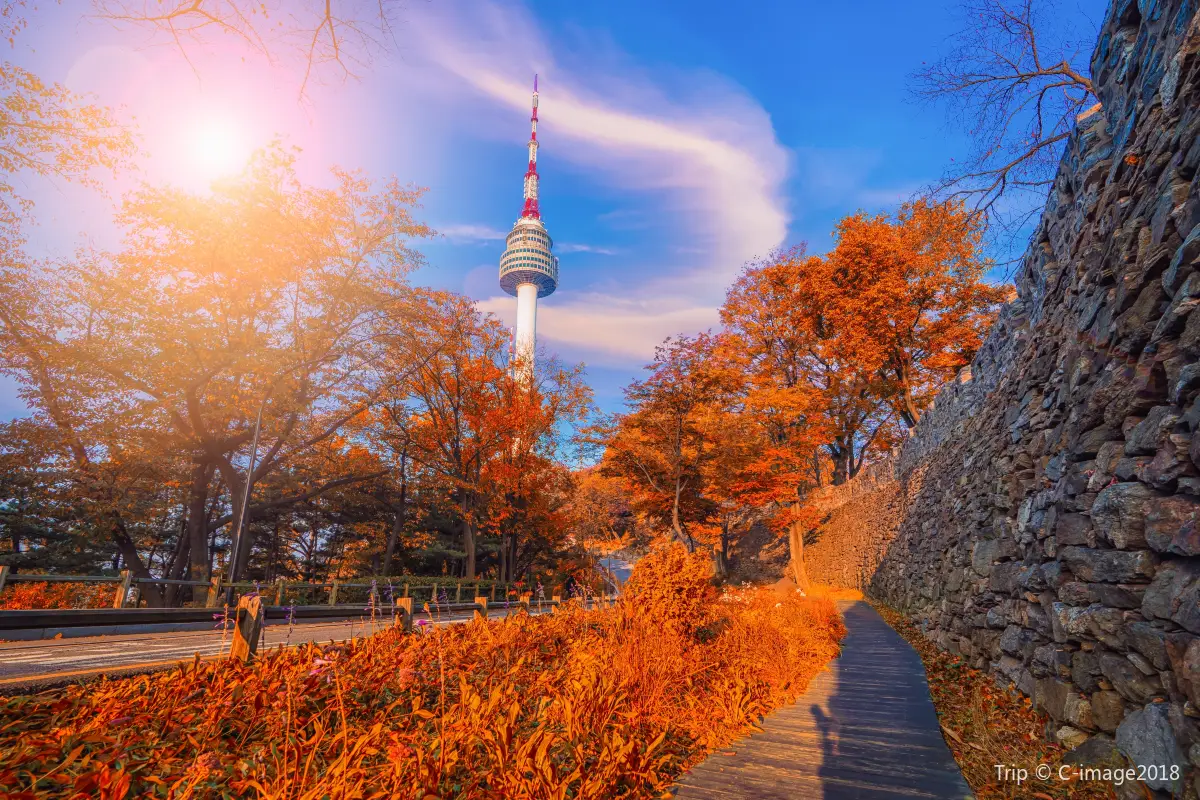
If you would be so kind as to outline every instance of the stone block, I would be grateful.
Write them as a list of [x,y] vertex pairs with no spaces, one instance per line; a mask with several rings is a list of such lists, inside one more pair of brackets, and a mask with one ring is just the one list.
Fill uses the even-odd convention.
[[1129,642],[1132,648],[1142,655],[1157,669],[1168,669],[1168,663],[1166,647],[1166,633],[1162,628],[1148,622],[1140,621],[1126,622],[1125,629],[1125,637]]
[[1136,481],[1112,484],[1100,492],[1091,510],[1091,520],[1098,536],[1120,550],[1134,550],[1146,547],[1144,528],[1147,504],[1160,496],[1149,487]]
[[1092,652],[1080,650],[1072,653],[1071,667],[1070,672],[1072,682],[1085,692],[1095,692],[1098,688],[1097,677],[1101,674],[1097,656]]
[[996,558],[999,548],[998,540],[988,540],[976,541],[972,549],[971,562],[972,569],[981,577],[988,575],[992,565]]
[[1093,722],[1098,729],[1111,733],[1116,731],[1125,714],[1125,703],[1121,695],[1114,691],[1097,691],[1091,695],[1090,700]]
[[1181,632],[1168,634],[1165,648],[1169,665],[1174,675],[1177,688],[1196,708],[1200,708],[1200,638]]
[[1102,733],[1092,736],[1063,756],[1062,763],[1086,766],[1110,765],[1117,766],[1120,762],[1120,754],[1112,737]]
[[1200,635],[1200,560],[1171,560],[1163,563],[1145,593],[1141,611],[1147,618],[1173,621],[1192,632]]
[[1062,603],[1054,603],[1052,607],[1051,619],[1053,632],[1053,637],[1056,642],[1063,643],[1070,641],[1081,641],[1092,634],[1086,608],[1068,606]]
[[1096,601],[1106,606],[1124,609],[1136,609],[1141,607],[1146,589],[1145,584],[1109,584],[1098,583],[1086,585],[1096,597]]
[[1144,704],[1163,693],[1162,685],[1157,676],[1146,676],[1124,657],[1114,653],[1107,652],[1100,655],[1098,660],[1102,674],[1111,684],[1115,690],[1128,700],[1136,704]]
[[1058,596],[1062,603],[1077,606],[1085,606],[1098,601],[1098,596],[1092,587],[1104,584],[1091,584],[1075,581],[1064,583],[1058,592]]
[[1033,641],[1033,633],[1017,625],[1010,625],[1004,631],[999,641],[999,646],[1002,652],[1015,656],[1023,655],[1027,645]]
[[988,586],[991,591],[1007,595],[1012,593],[1017,587],[1017,578],[1022,565],[1018,562],[1006,562],[993,566],[989,577]]
[[1160,443],[1168,434],[1181,417],[1179,412],[1174,406],[1156,406],[1139,422],[1130,429],[1126,436],[1124,451],[1128,456],[1153,454],[1158,448]]
[[1035,705],[1055,720],[1061,722],[1066,721],[1066,715],[1067,699],[1073,692],[1071,683],[1054,678],[1044,678],[1036,681],[1033,699]]
[[[1117,747],[1136,766],[1167,765],[1182,765],[1187,757],[1175,737],[1169,721],[1167,704],[1157,703],[1148,705],[1127,715],[1118,727],[1116,734]],[[1168,791],[1177,794],[1183,790],[1182,776],[1171,781],[1169,775],[1161,776],[1156,772],[1147,774],[1146,785],[1154,789]]]
[[1181,495],[1159,498],[1146,507],[1144,525],[1145,538],[1150,547],[1161,553],[1185,556],[1200,556],[1200,531],[1197,527],[1197,518],[1200,513],[1200,499]]
[[1162,274],[1161,281],[1164,289],[1168,295],[1173,297],[1179,290],[1190,273],[1195,268],[1197,259],[1200,258],[1200,225],[1196,225],[1190,232],[1180,246],[1175,252],[1166,271]]
[[1068,726],[1062,726],[1057,731],[1055,735],[1055,741],[1064,748],[1071,749],[1081,746],[1088,740],[1088,734],[1074,727]]
[[1153,578],[1157,559],[1151,551],[1141,550],[1125,551],[1075,547],[1062,548],[1059,559],[1067,566],[1076,577],[1084,581],[1093,582],[1128,583]]
[[1057,542],[1060,547],[1073,546],[1094,547],[1096,543],[1095,533],[1091,519],[1084,514],[1072,513],[1065,513],[1058,517],[1055,527],[1055,534]]

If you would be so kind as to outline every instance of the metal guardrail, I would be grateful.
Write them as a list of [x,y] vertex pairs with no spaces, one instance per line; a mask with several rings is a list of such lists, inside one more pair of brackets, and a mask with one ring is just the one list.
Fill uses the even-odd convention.
[[[57,609],[0,611],[0,640],[14,636],[18,639],[28,638],[19,634],[41,631],[44,638],[46,631],[77,631],[66,635],[89,635],[86,630],[93,627],[110,635],[120,634],[123,627],[166,625],[194,625],[207,622],[215,629],[219,629],[223,620],[229,629],[236,625],[237,609],[216,613],[211,608],[184,608],[146,609],[133,608],[129,609]],[[512,610],[551,611],[565,602],[560,597],[539,601],[527,595],[518,600],[493,603],[482,597],[476,602],[433,605],[427,613],[422,606],[415,608],[409,599],[390,605],[364,606],[360,604],[344,605],[285,606],[263,605],[263,620],[287,621],[291,622],[361,618],[371,616],[377,621],[410,627],[414,617],[481,612],[486,616],[489,611],[503,609],[506,614]],[[583,598],[585,608],[605,607],[615,596]]]
[[275,605],[282,606],[287,593],[328,590],[328,605],[337,607],[339,591],[343,589],[374,589],[378,594],[390,590],[391,595],[406,598],[429,592],[431,601],[437,599],[440,587],[443,594],[453,593],[453,602],[461,602],[465,588],[478,596],[486,590],[490,602],[497,602],[497,589],[501,587],[501,599],[511,596],[513,583],[485,580],[468,581],[460,579],[440,580],[414,576],[395,576],[367,581],[334,581],[322,583],[278,580],[268,585],[244,580],[234,583],[221,581],[219,575],[208,581],[134,577],[129,570],[123,570],[119,576],[88,576],[52,575],[13,573],[8,566],[0,566],[0,592],[9,583],[21,582],[78,583],[118,583],[112,608],[127,608],[132,594],[132,602],[137,603],[137,587],[145,584],[207,587],[206,608],[219,607],[221,594],[228,589],[257,591],[265,598],[273,599]]
[[[0,630],[15,630],[24,629],[204,622],[210,622],[222,616],[207,608],[172,608],[168,609],[74,609],[22,610],[0,611]],[[369,612],[360,604],[336,606],[265,606],[266,619],[314,619],[338,617],[363,616]],[[468,612],[490,608],[509,608],[520,607],[522,603],[500,603],[483,605],[475,603],[459,603],[436,607],[434,613]],[[392,617],[392,608],[379,606],[375,612],[382,617]],[[544,601],[543,606],[554,606],[562,602]]]

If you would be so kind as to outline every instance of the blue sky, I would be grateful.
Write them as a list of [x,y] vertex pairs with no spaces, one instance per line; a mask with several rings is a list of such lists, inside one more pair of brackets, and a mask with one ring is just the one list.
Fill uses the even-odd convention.
[[[429,260],[414,281],[464,292],[511,324],[516,302],[498,290],[497,267],[503,236],[520,212],[531,74],[540,73],[541,206],[561,262],[559,291],[539,304],[539,345],[567,362],[584,362],[602,408],[616,410],[622,386],[637,374],[664,335],[712,327],[725,288],[747,260],[802,241],[822,253],[836,219],[858,210],[890,210],[964,154],[968,143],[948,126],[942,111],[913,104],[906,90],[908,75],[944,50],[947,37],[962,25],[957,0],[851,3],[690,0],[686,2],[426,0],[410,3],[396,28],[396,52],[378,55],[349,83],[330,75],[299,103],[295,64],[266,65],[228,45],[193,54],[195,75],[173,49],[80,16],[81,0],[39,11],[11,58],[43,75],[120,107],[145,133],[141,171],[123,177],[114,194],[142,179],[202,188],[216,165],[198,165],[190,140],[199,121],[224,120],[245,152],[277,136],[300,147],[304,176],[319,182],[333,163],[429,187],[420,216],[445,235],[420,247]],[[33,246],[46,255],[67,255],[82,239],[113,247],[112,200],[72,186],[32,185],[41,221]],[[1090,30],[1102,19],[1106,2],[1079,0],[1060,6],[1060,24]],[[10,384],[0,384],[0,418],[23,410]]]

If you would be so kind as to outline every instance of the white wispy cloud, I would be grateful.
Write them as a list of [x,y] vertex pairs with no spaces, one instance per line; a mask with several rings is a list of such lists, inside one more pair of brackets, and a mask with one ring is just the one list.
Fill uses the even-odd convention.
[[554,247],[555,252],[561,254],[584,253],[590,253],[602,255],[617,255],[617,251],[613,249],[586,244],[576,243],[556,243]]
[[436,232],[452,241],[465,242],[489,242],[506,239],[507,232],[486,225],[470,224],[450,224],[435,227]]
[[[785,242],[789,218],[782,188],[789,168],[789,152],[778,143],[768,113],[744,89],[711,72],[647,72],[610,47],[578,42],[556,49],[525,9],[512,3],[447,1],[412,19],[405,32],[413,58],[418,51],[449,78],[428,89],[450,109],[469,108],[473,130],[509,130],[511,115],[527,113],[530,89],[526,77],[538,72],[543,81],[539,113],[547,138],[552,132],[556,157],[571,160],[580,171],[654,209],[655,226],[679,249],[671,264],[630,264],[626,272],[641,275],[636,293],[606,287],[570,285],[566,275],[556,296],[539,307],[539,336],[569,356],[582,355],[590,361],[627,364],[648,358],[664,336],[714,326],[724,290],[747,260],[764,255]],[[482,301],[480,306],[507,319],[512,313],[510,298],[499,296]],[[617,208],[608,218],[646,219],[646,214]],[[486,114],[500,115],[504,125],[485,123]],[[604,248],[569,250],[565,244],[559,252],[601,252]]]

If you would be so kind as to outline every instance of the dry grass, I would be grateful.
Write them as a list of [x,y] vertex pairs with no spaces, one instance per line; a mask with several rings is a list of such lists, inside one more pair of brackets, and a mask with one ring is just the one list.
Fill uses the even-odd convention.
[[[1029,699],[1016,692],[998,687],[990,675],[971,668],[961,659],[937,647],[900,613],[880,603],[871,602],[883,618],[913,646],[920,656],[927,672],[931,695],[948,744],[977,800],[1001,800],[1035,798],[1042,800],[1089,800],[1115,797],[1110,785],[1097,783],[1081,784],[1037,780],[1033,773],[1038,764],[1050,764],[1055,776],[1066,752],[1061,746],[1046,741],[1044,735],[1048,717],[1033,708]],[[997,763],[1022,767],[1030,771],[1029,779],[1021,784],[997,779]]]
[[641,560],[623,599],[613,607],[590,612],[571,605],[552,615],[469,622],[410,636],[394,630],[334,647],[311,646],[273,653],[252,665],[198,662],[168,673],[84,685],[0,700],[0,795],[7,798],[248,797],[275,798],[502,798],[550,800],[663,796],[681,770],[750,729],[760,716],[795,698],[836,651],[844,629],[832,603],[759,591],[720,597],[707,581],[708,561],[673,547]]

